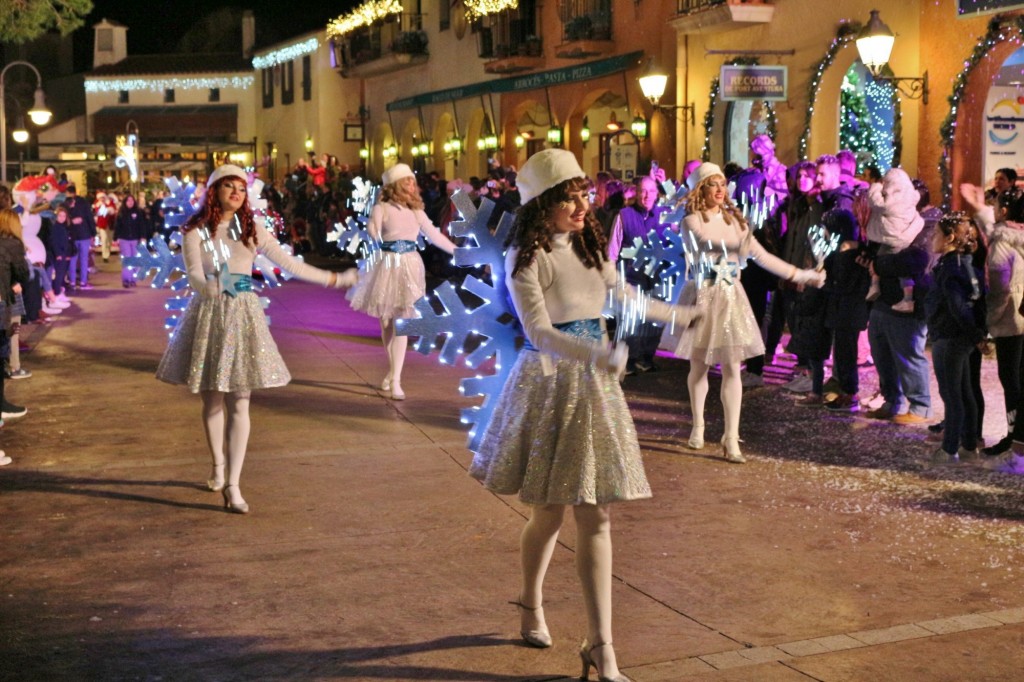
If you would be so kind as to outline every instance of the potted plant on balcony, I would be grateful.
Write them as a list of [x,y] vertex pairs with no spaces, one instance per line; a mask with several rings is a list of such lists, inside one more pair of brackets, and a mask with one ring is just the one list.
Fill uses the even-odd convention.
[[399,54],[414,55],[426,54],[427,50],[428,38],[426,32],[420,30],[418,31],[407,31],[399,33],[392,43],[392,52]]
[[565,37],[567,41],[573,41],[586,40],[592,38],[593,28],[593,23],[590,17],[585,15],[581,15],[573,18],[564,25]]

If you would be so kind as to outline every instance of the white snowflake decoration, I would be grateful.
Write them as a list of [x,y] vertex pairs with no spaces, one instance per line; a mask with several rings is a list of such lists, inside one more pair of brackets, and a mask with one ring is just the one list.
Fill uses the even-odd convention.
[[[467,366],[474,369],[491,358],[495,358],[493,374],[462,379],[459,392],[466,397],[483,397],[482,404],[461,410],[461,422],[469,425],[468,448],[477,452],[498,399],[522,345],[523,332],[520,328],[505,285],[504,241],[514,221],[514,215],[505,212],[493,234],[486,228],[494,203],[485,198],[478,209],[464,192],[456,192],[451,198],[463,219],[450,224],[453,236],[465,238],[465,243],[455,249],[454,263],[459,266],[490,266],[490,283],[469,274],[460,288],[483,303],[471,308],[448,281],[435,290],[435,295],[443,310],[439,314],[425,296],[415,306],[421,317],[395,320],[397,333],[419,337],[412,348],[425,355],[439,348],[440,362],[452,365],[460,355]],[[440,344],[436,342],[440,335],[444,337]]]

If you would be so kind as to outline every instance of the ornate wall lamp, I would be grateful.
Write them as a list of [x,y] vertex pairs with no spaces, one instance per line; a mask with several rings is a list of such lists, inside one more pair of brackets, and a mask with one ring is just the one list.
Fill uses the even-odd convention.
[[928,74],[926,70],[922,77],[902,77],[883,75],[882,71],[887,67],[895,39],[895,35],[879,17],[879,10],[872,10],[868,22],[862,29],[856,39],[856,45],[861,60],[875,79],[893,84],[903,95],[911,99],[921,99],[924,105],[928,103]]
[[658,103],[664,94],[667,85],[668,75],[655,66],[653,59],[650,59],[642,74],[637,78],[642,92],[649,101],[654,109],[676,118],[684,123],[689,122],[694,126],[696,122],[695,105],[692,101],[689,105],[662,105]]

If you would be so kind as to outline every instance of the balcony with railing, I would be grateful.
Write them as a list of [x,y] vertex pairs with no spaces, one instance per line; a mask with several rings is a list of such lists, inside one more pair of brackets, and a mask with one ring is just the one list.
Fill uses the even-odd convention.
[[554,49],[559,58],[580,59],[612,53],[615,48],[612,38],[612,0],[560,0],[558,10],[562,28],[562,42]]
[[422,29],[424,14],[403,13],[392,15],[382,21],[359,28],[333,41],[335,64],[344,77],[368,77],[387,73],[425,62],[428,58],[428,36]]
[[774,12],[774,0],[677,0],[677,17],[670,22],[678,33],[707,33],[722,32],[771,22]]
[[479,54],[480,58],[486,60],[484,67],[488,73],[507,74],[534,70],[543,66],[543,42],[537,31],[535,20],[532,16],[524,17],[519,10],[507,10],[485,17],[477,30]]

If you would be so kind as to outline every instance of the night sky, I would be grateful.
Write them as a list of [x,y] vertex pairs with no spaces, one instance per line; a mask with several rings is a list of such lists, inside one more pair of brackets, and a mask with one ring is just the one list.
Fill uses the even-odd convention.
[[257,47],[273,44],[302,33],[324,27],[328,21],[346,12],[359,3],[355,0],[334,0],[294,2],[290,0],[237,2],[202,2],[195,0],[177,0],[173,3],[153,2],[142,0],[94,0],[94,10],[86,19],[86,26],[77,31],[75,37],[76,70],[89,69],[92,53],[93,25],[105,18],[128,26],[128,54],[175,53],[179,41],[196,21],[205,15],[225,7],[254,10],[256,19]]

